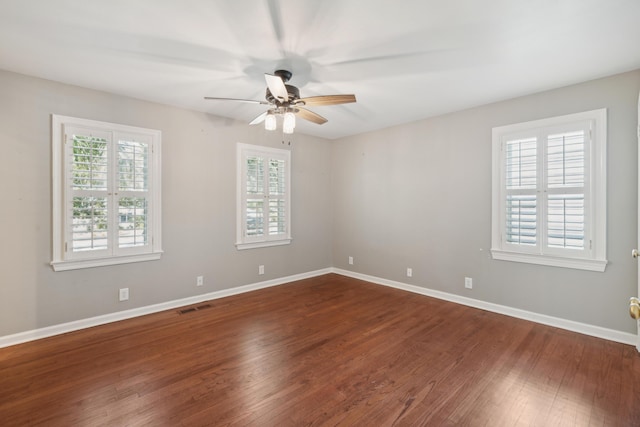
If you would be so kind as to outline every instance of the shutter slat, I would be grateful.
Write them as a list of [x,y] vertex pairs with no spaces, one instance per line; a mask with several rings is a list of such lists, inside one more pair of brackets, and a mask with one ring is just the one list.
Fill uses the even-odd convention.
[[515,244],[535,245],[537,240],[537,199],[535,195],[507,195],[506,212],[506,238],[507,242]]

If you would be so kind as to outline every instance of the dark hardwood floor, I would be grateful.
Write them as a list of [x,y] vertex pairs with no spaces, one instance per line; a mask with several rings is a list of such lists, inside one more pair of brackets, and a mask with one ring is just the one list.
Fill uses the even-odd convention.
[[640,426],[640,357],[635,348],[332,274],[200,304],[200,309],[183,314],[173,310],[0,349],[0,424],[4,426],[140,426],[197,426],[201,425],[268,426],[340,425],[345,426],[447,426]]

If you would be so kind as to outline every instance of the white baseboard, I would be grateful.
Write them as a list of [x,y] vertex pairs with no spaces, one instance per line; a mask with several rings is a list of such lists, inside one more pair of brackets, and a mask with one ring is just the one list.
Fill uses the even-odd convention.
[[51,326],[0,337],[0,348],[6,347],[26,342],[96,326],[172,309],[239,294],[283,284],[295,281],[327,274],[333,272],[330,268],[285,277],[227,289],[162,303],[108,314]]
[[464,305],[539,323],[612,341],[634,346],[638,343],[636,335],[555,317],[540,314],[448,293],[407,284],[336,268],[329,268],[256,283],[153,305],[103,315],[0,337],[0,348],[74,331],[118,321],[217,299],[318,276],[330,273],[334,273],[378,284]]
[[333,268],[332,272],[338,274],[362,280],[373,283],[407,291],[480,309],[530,321],[579,333],[629,345],[636,346],[638,342],[637,336],[633,334],[596,326],[541,314],[483,301],[435,290],[389,280],[341,269]]

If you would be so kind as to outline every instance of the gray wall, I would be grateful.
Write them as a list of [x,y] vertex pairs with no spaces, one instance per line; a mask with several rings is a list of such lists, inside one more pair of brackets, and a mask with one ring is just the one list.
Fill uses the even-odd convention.
[[[330,206],[330,141],[297,134],[292,137],[292,149],[293,243],[287,246],[240,251],[235,249],[235,142],[283,147],[280,137],[261,128],[208,115],[0,71],[0,222],[1,230],[0,261],[0,336],[16,333],[133,308],[184,298],[223,289],[331,267],[331,221],[325,207]],[[162,131],[163,258],[158,261],[54,273],[49,265],[51,259],[51,152],[50,120],[51,113],[158,129]],[[130,301],[118,302],[119,287],[130,287]],[[196,275],[205,276],[205,286],[195,288]],[[258,264],[265,264],[265,275],[258,276]]]
[[[0,336],[315,270],[331,266],[549,315],[635,334],[635,323],[627,316],[627,297],[636,294],[636,264],[628,254],[637,244],[637,174],[636,105],[640,82],[640,70],[332,142],[298,134],[292,140],[293,204],[293,244],[286,246],[243,251],[235,250],[235,142],[281,147],[280,138],[259,128],[208,115],[0,71],[0,221],[2,241],[0,248]],[[491,184],[491,127],[588,110],[605,107],[609,109],[608,174],[608,261],[605,274],[492,260],[490,256]],[[50,113],[160,129],[163,133],[163,258],[159,261],[55,273],[49,266],[51,258],[51,184]],[[131,300],[121,303],[117,301],[118,287],[130,287]],[[474,290],[464,290],[463,276],[474,277]],[[195,276],[205,275],[205,287],[195,288]],[[266,265],[266,275],[257,276],[257,265]],[[406,267],[413,267],[413,278],[406,278]],[[353,256],[356,264],[348,266],[347,256]]]
[[[332,147],[333,235],[333,263],[335,267],[525,310],[635,334],[635,322],[628,317],[628,298],[636,294],[637,264],[630,256],[631,249],[637,246],[637,101],[640,88],[640,70],[633,72],[471,109],[431,119],[348,138],[335,142]],[[608,108],[608,154],[607,253],[609,264],[603,273],[492,260],[490,255],[491,231],[491,129],[496,126],[603,108]],[[474,278],[473,290],[464,289],[464,276]],[[406,267],[413,267],[413,278],[406,277]],[[348,256],[354,256],[354,265],[347,265]]]

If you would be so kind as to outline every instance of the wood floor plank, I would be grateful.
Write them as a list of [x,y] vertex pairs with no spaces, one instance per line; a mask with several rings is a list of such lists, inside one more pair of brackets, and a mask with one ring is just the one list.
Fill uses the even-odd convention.
[[121,426],[192,426],[207,425],[234,426],[439,426],[454,425],[477,426],[640,426],[640,356],[633,347],[620,344],[331,274],[195,305],[199,309],[183,314],[172,310],[0,349],[0,422],[4,426]]

